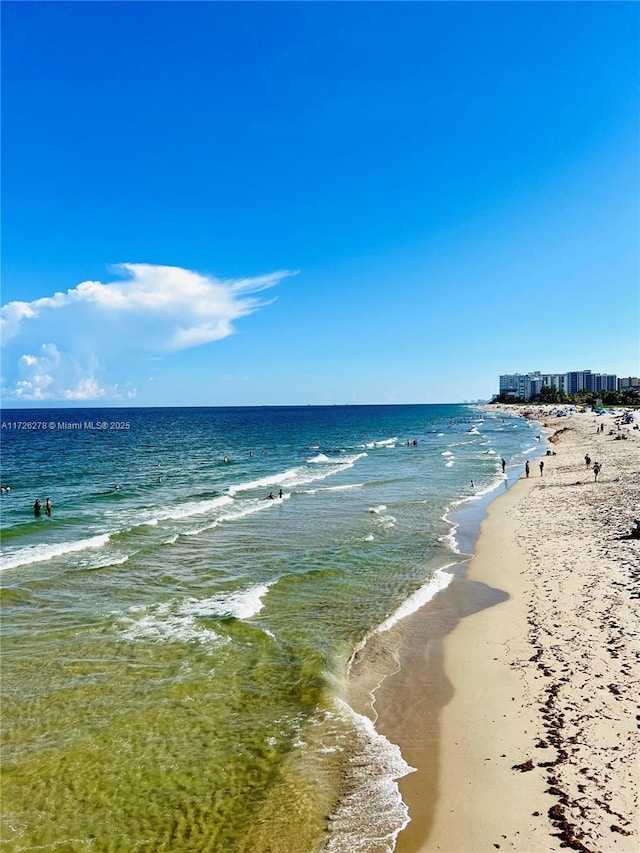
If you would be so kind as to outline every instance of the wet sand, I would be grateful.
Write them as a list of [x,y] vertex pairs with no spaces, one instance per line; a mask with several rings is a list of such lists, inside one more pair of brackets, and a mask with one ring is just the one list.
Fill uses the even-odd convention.
[[[401,747],[404,758],[418,770],[398,782],[412,821],[398,837],[396,853],[415,853],[514,850],[524,853],[550,853],[568,848],[583,851],[637,851],[640,847],[639,802],[640,770],[638,685],[640,681],[640,540],[628,536],[640,514],[640,432],[608,415],[596,418],[593,412],[557,418],[536,409],[531,413],[552,431],[542,476],[535,458],[530,473],[491,504],[466,573],[403,625],[396,673],[387,677],[376,691],[377,728]],[[586,452],[603,466],[597,481],[584,459]]]

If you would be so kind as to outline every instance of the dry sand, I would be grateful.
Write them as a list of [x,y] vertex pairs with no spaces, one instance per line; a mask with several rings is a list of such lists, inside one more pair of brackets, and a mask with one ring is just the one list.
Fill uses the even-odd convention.
[[[514,850],[524,853],[548,853],[568,849],[603,853],[640,850],[639,794],[640,598],[640,540],[628,536],[640,514],[640,431],[619,424],[611,413],[597,418],[592,412],[555,419],[536,409],[531,413],[552,432],[542,476],[535,458],[529,475],[491,504],[464,581],[454,581],[442,595],[437,626],[427,626],[428,613],[417,614],[406,635],[398,673],[387,678],[375,694],[379,729],[401,746],[404,757],[419,771],[399,781],[412,821],[398,839],[396,853],[415,853]],[[586,453],[603,465],[597,482],[583,459]]]

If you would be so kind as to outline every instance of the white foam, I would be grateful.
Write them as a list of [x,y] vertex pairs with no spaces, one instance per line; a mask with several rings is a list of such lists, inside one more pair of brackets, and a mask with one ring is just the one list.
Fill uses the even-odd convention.
[[262,584],[232,593],[221,593],[202,599],[190,597],[179,600],[175,599],[155,605],[130,607],[127,616],[118,616],[117,621],[122,628],[121,638],[126,641],[144,640],[154,642],[176,641],[181,642],[196,642],[206,645],[220,640],[220,635],[210,628],[199,623],[199,619],[231,617],[242,620],[246,620],[257,614],[264,607],[262,599],[272,584]]
[[336,713],[354,727],[356,750],[349,760],[346,768],[347,778],[344,793],[331,814],[330,833],[323,848],[328,853],[364,853],[373,849],[382,853],[391,853],[395,847],[397,836],[410,821],[407,807],[400,795],[397,780],[415,771],[403,758],[398,747],[377,731],[370,719],[357,713],[342,700],[336,699]]
[[389,438],[389,439],[377,440],[367,443],[366,442],[364,446],[369,449],[372,449],[378,447],[394,447],[397,445],[398,437]]
[[354,489],[361,488],[365,485],[362,483],[356,483],[352,484],[346,484],[335,486],[327,486],[304,490],[303,494],[315,494],[320,492],[339,491],[351,490]]
[[380,505],[376,507],[370,507],[368,508],[368,512],[374,514],[379,514],[387,510],[387,506],[385,505]]
[[110,540],[110,534],[101,534],[96,536],[76,541],[42,545],[35,545],[25,546],[16,550],[13,554],[3,560],[0,564],[0,571],[34,563],[47,561],[56,557],[90,548],[100,548]]
[[324,453],[320,453],[314,457],[308,459],[307,462],[311,464],[326,463],[332,461]]
[[151,518],[144,523],[149,524],[156,524],[160,521],[169,520],[178,520],[195,515],[207,514],[212,512],[221,507],[228,505],[233,502],[231,497],[227,495],[223,495],[215,498],[188,502],[184,504],[166,507],[159,511],[155,509]]
[[441,455],[447,457],[451,457],[455,455],[450,451],[447,450],[442,452]]
[[456,536],[458,527],[460,525],[453,525],[452,528],[448,533],[441,537],[439,537],[439,541],[443,542],[453,553],[460,554],[459,544]]
[[234,504],[229,511],[208,522],[186,530],[181,531],[181,535],[189,536],[198,535],[206,531],[214,528],[225,522],[232,522],[252,514],[270,509],[275,505],[281,505],[284,499],[290,496],[286,495],[282,499],[276,498],[269,500],[268,498],[247,500],[241,504]]
[[100,558],[96,560],[91,560],[87,561],[86,568],[93,570],[115,566],[122,565],[129,561],[131,555],[115,555],[111,557]]
[[448,586],[453,579],[453,575],[443,570],[449,566],[437,570],[431,578],[400,605],[394,613],[372,631],[372,633],[382,633],[390,629],[401,620],[415,612]]
[[500,483],[504,482],[504,479],[506,479],[505,475],[500,474],[498,477],[487,486],[484,488],[477,491],[476,492],[474,497],[477,499],[495,490]]
[[258,489],[270,489],[281,486],[289,489],[327,478],[354,466],[359,459],[366,457],[367,453],[359,453],[354,455],[331,458],[322,453],[307,462],[314,466],[310,468],[304,465],[297,466],[280,473],[276,473],[240,484],[228,490],[229,495],[234,495],[240,492]]
[[[374,510],[375,516],[376,514],[375,523],[384,529],[389,529],[394,527],[396,523],[396,518],[391,515],[386,515],[378,513]],[[382,507],[381,509],[386,510],[386,507]]]

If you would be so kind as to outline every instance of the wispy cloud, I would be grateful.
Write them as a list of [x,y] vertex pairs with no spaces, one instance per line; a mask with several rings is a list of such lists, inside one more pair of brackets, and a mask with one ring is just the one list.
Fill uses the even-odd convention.
[[5,372],[13,373],[11,380],[5,381],[5,396],[10,399],[29,400],[87,400],[112,398],[121,399],[132,394],[132,389],[124,391],[97,378],[105,371],[104,358],[127,352],[153,353],[177,351],[217,341],[233,334],[235,321],[256,311],[271,302],[256,295],[278,284],[285,277],[296,273],[280,271],[258,277],[227,280],[176,267],[141,264],[122,264],[114,268],[129,279],[115,282],[84,281],[71,289],[29,302],[15,301],[3,306],[0,312],[0,323],[3,345],[15,351],[13,365],[5,358]]

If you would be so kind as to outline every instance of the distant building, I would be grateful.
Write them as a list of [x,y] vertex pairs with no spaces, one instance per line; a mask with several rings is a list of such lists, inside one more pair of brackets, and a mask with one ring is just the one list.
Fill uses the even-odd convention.
[[618,378],[618,391],[631,391],[640,392],[640,377],[627,377],[623,378]]
[[[591,370],[573,371],[562,374],[542,374],[539,370],[525,374],[505,374],[499,377],[499,396],[528,400],[540,394],[543,387],[554,387],[560,392],[570,395],[582,393],[595,393],[622,390],[616,375],[593,373]],[[639,380],[633,376],[621,381],[630,383],[624,386],[624,391],[640,386]]]

